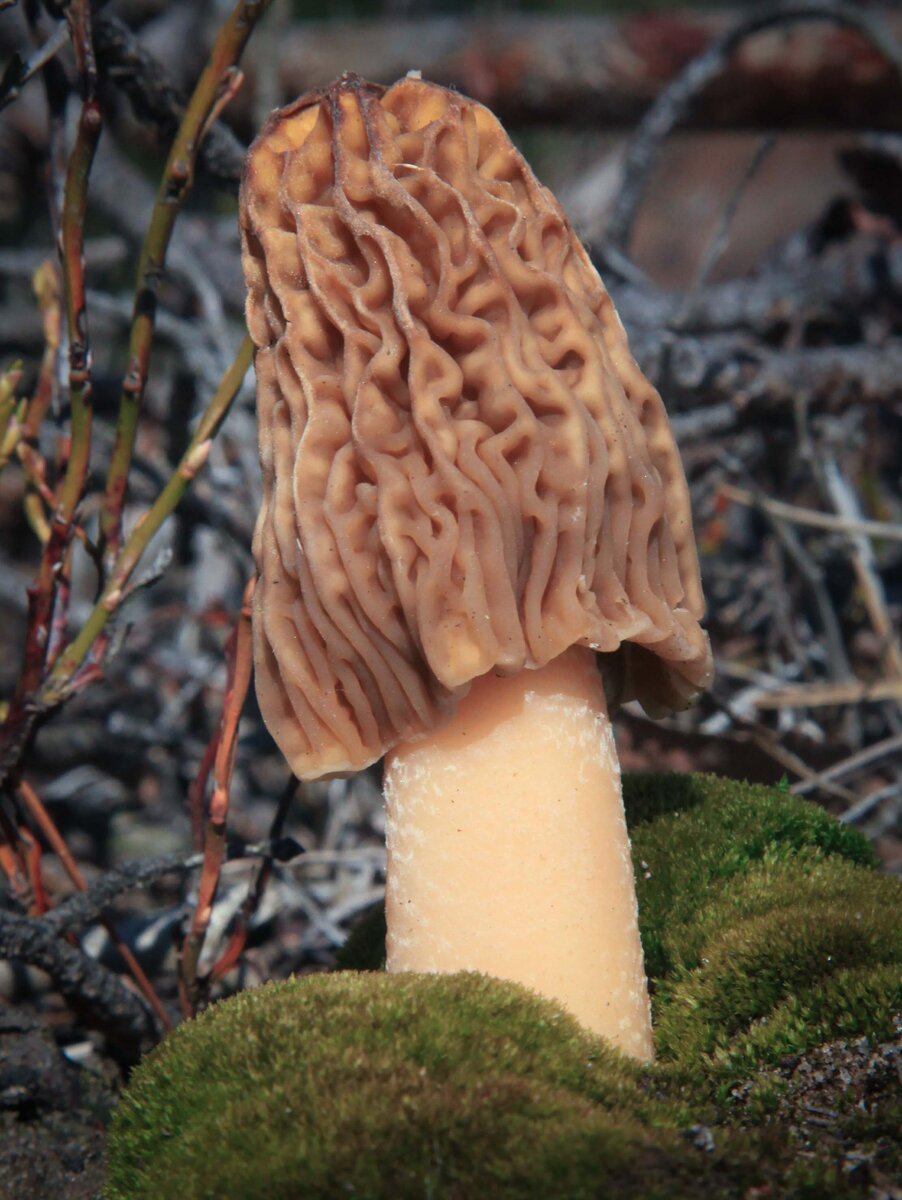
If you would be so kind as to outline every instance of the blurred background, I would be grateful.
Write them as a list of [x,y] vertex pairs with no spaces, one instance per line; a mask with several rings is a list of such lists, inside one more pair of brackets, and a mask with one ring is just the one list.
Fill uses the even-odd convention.
[[[491,106],[542,181],[557,194],[616,301],[637,359],[665,398],[690,482],[718,678],[692,711],[659,723],[627,705],[616,728],[625,770],[708,771],[792,788],[863,830],[887,871],[902,873],[902,9],[888,3],[555,3],[273,2],[242,57],[244,83],[208,136],[169,251],[126,515],[134,523],[170,476],[244,331],[236,211],[242,154],[269,111],[349,70],[387,84],[414,68]],[[41,798],[91,887],[121,863],[170,856],[145,891],[123,890],[110,911],[168,1007],[176,1011],[176,947],[197,896],[189,792],[220,721],[226,678],[226,645],[252,565],[249,548],[260,488],[250,375],[201,475],[145,557],[152,576],[120,612],[102,675],[41,725],[19,768]],[[203,977],[242,928],[241,953],[205,982],[206,996],[330,964],[354,920],[382,896],[384,858],[379,773],[305,787],[294,784],[259,719],[251,689],[240,725],[228,816],[227,854],[200,965]],[[212,0],[113,0],[94,6],[93,37],[104,126],[88,187],[85,258],[96,417],[84,522],[95,515],[127,358],[137,257],[171,137],[230,5]],[[76,72],[59,7],[30,0],[0,7],[4,106],[0,114],[0,368],[21,360],[23,396],[34,386],[46,348],[47,320],[35,297],[34,272],[55,258],[55,216],[78,109]],[[28,479],[14,460],[0,475],[0,700],[10,701],[20,670],[29,591],[42,551],[27,514]],[[93,1062],[102,1051],[39,970],[0,961],[0,994],[50,1019],[73,1060]],[[69,626],[76,631],[93,604],[96,582],[89,554],[74,553]],[[55,400],[39,439],[47,455],[68,418],[61,348],[57,353]],[[74,888],[59,854],[44,845],[42,884],[54,904]],[[83,949],[117,973],[123,966],[103,929],[85,932]]]

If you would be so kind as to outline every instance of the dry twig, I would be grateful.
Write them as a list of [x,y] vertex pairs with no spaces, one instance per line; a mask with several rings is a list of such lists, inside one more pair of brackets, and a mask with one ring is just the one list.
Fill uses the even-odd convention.
[[60,937],[41,921],[0,912],[0,958],[17,959],[46,971],[63,996],[93,1025],[98,1025],[110,1036],[131,1046],[147,1042],[156,1037],[152,1017],[138,996],[129,990],[118,976]]

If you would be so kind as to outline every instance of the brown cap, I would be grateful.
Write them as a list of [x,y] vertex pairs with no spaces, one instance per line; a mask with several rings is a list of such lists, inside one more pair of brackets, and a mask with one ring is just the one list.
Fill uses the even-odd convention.
[[622,699],[637,698],[652,711],[683,708],[712,675],[708,640],[699,625],[703,604],[686,482],[662,402],[633,361],[615,307],[555,199],[537,180],[489,110],[453,92],[409,76],[387,90],[349,76],[273,115],[250,152],[240,201],[248,324],[255,343],[264,502],[254,537],[259,575],[254,620],[257,695],[266,723],[299,777],[359,770],[399,741],[414,738],[441,723],[477,675],[541,667],[576,642],[599,651]]

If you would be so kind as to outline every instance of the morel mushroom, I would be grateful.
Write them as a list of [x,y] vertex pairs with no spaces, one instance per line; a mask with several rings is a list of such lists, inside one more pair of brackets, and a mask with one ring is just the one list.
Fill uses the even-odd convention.
[[563,1003],[587,1025],[638,1058],[652,1057],[649,1010],[616,754],[602,686],[655,712],[684,708],[711,677],[687,485],[661,400],[635,364],[611,300],[553,196],[536,179],[490,111],[413,75],[386,89],[348,76],[274,114],[250,151],[241,196],[247,319],[255,344],[264,501],[254,536],[259,576],[254,615],[256,689],[264,719],[296,774],[304,779],[357,771],[386,754],[388,970],[475,970],[519,981]]

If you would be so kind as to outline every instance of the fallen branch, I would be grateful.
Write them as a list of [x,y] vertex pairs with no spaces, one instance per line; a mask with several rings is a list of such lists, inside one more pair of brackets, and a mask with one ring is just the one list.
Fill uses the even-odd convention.
[[166,875],[184,875],[199,865],[202,859],[197,855],[187,857],[173,854],[162,857],[123,864],[105,874],[82,891],[69,896],[43,918],[43,924],[58,934],[73,931],[95,922],[112,901],[125,892],[150,885]]
[[690,295],[658,289],[648,281],[630,282],[622,278],[615,259],[609,262],[606,247],[599,247],[598,265],[627,329],[640,335],[645,328],[659,333],[678,324],[681,335],[700,336],[729,333],[744,333],[770,339],[784,331],[790,321],[798,327],[816,323],[821,332],[831,328],[845,328],[861,320],[862,314],[882,303],[897,303],[902,293],[902,245],[858,235],[836,245],[823,254],[797,262],[779,262],[765,266],[753,276],[711,284]]
[[[810,411],[839,412],[856,403],[889,405],[902,399],[902,339],[890,338],[881,346],[859,345],[770,349],[754,339],[737,335],[714,335],[706,337],[655,335],[643,330],[631,334],[630,347],[641,367],[669,402],[675,400],[678,417],[681,395],[694,407],[729,403],[734,410],[733,428],[754,420],[756,411],[788,408],[796,397],[804,397]],[[717,424],[721,430],[728,428],[724,409]]]
[[111,1037],[132,1044],[157,1038],[153,1018],[141,999],[126,986],[118,976],[60,937],[41,920],[0,913],[0,958],[16,959],[47,972],[60,992],[75,1010],[89,1019]]
[[[25,780],[21,780],[18,787],[18,796],[23,808],[43,835],[51,849],[57,856],[70,880],[79,892],[83,893],[88,889],[85,879],[59,831],[36,792]],[[168,1031],[172,1026],[170,1018],[155,989],[131,949],[117,931],[113,922],[101,913],[99,919],[126,965],[136,984],[141,991],[163,1030]],[[38,874],[36,891],[42,896],[43,888]]]
[[[862,533],[851,533],[850,538],[850,555],[863,603],[872,627],[880,642],[881,657],[886,674],[898,683],[902,683],[902,649],[888,605],[886,589],[878,571],[873,545]],[[853,486],[844,476],[835,458],[830,454],[820,465],[820,473],[825,489],[839,516],[845,520],[858,522],[862,519],[859,498]],[[896,698],[902,700],[902,688]]]
[[[427,78],[456,88],[491,107],[506,125],[565,123],[595,129],[633,127],[654,100],[696,56],[719,44],[736,25],[736,11],[662,11],[593,15],[529,15],[508,12],[431,18],[417,12],[416,19],[341,20],[304,21],[280,39],[277,64],[285,102],[351,69],[383,83],[393,82],[415,66]],[[849,5],[844,10],[859,18],[846,34],[821,22],[809,7],[806,25],[781,29],[782,37],[758,38],[748,52],[731,56],[728,77],[696,97],[686,117],[694,128],[844,127],[880,124],[880,128],[899,128],[900,87],[890,68],[881,66],[862,31],[879,26],[879,18]],[[895,33],[902,31],[899,10],[884,6],[886,25]],[[819,10],[834,14],[839,6],[821,2]]]
[[[756,10],[717,38],[690,62],[683,72],[665,88],[643,119],[630,141],[625,158],[621,186],[612,208],[607,229],[607,238],[614,247],[626,252],[634,222],[644,196],[654,162],[666,138],[684,119],[691,106],[715,78],[730,68],[730,92],[735,95],[740,91],[732,69],[735,53],[746,41],[765,30],[805,21],[825,22],[855,31],[882,56],[894,76],[897,88],[902,82],[902,51],[885,26],[874,16],[840,0],[791,0]],[[845,83],[850,76],[844,72]]]
[[[102,10],[95,18],[94,37],[99,73],[127,96],[137,117],[155,126],[165,138],[173,138],[185,113],[186,99],[170,79],[165,69],[141,43],[139,39],[117,16]],[[207,175],[236,188],[243,166],[246,149],[227,126],[220,121],[211,126],[198,152],[198,164]]]
[[825,770],[808,776],[792,786],[791,791],[797,795],[803,795],[820,788],[831,789],[839,779],[889,758],[896,756],[902,751],[902,733],[882,740],[850,755]]

